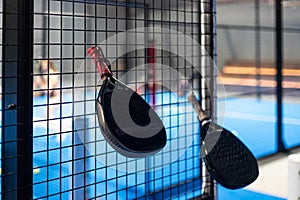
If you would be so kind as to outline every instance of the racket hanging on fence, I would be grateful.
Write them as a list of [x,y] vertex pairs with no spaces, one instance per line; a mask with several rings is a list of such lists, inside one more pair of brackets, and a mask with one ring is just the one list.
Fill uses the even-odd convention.
[[92,58],[103,81],[103,83],[97,97],[97,115],[101,131],[104,137],[111,146],[119,153],[127,157],[136,158],[140,158],[150,156],[161,150],[166,144],[166,132],[163,124],[160,118],[146,101],[138,94],[130,88],[118,80],[112,75],[110,63],[104,56],[102,49],[98,46],[88,48],[88,55]]
[[257,161],[253,155],[247,147],[233,134],[229,131],[218,125],[212,122],[210,118],[206,116],[205,112],[204,112],[196,98],[193,92],[192,94],[187,97],[190,102],[197,113],[201,124],[201,156],[205,163],[207,169],[210,174],[218,183],[226,188],[231,189],[238,189],[246,186],[250,184],[255,181],[259,174]]

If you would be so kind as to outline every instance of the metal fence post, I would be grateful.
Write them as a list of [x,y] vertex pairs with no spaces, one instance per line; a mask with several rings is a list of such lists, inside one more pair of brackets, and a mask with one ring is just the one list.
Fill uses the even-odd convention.
[[33,174],[32,169],[32,109],[33,102],[32,81],[33,62],[32,60],[33,52],[33,18],[32,14],[33,8],[33,0],[3,0],[3,45],[2,96],[2,199],[32,199],[32,179]]
[[282,111],[282,63],[283,65],[282,56],[282,50],[283,52],[282,46],[283,48],[282,41],[282,9],[281,0],[276,0],[276,10],[275,8],[276,16],[276,55],[276,67],[277,71],[276,78],[277,85],[276,89],[277,101],[277,151],[280,152],[285,152],[287,151],[284,145],[283,140],[283,123],[282,116],[283,118]]

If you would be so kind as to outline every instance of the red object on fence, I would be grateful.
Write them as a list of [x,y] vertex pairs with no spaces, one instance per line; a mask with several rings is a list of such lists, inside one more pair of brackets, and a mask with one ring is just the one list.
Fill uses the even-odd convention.
[[155,71],[154,67],[155,63],[155,48],[153,43],[152,42],[149,46],[148,51],[148,88],[150,93],[151,99],[151,105],[155,105],[156,102],[155,101],[156,86],[155,85]]

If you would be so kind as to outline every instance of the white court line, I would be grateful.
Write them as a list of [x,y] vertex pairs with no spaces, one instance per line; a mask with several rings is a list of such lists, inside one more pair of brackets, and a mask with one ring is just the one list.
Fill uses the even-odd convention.
[[[226,112],[225,117],[225,119],[228,118],[242,119],[256,121],[261,121],[275,123],[277,120],[277,118],[273,116],[263,115],[253,114],[238,112]],[[292,118],[283,118],[283,122],[284,124],[295,125],[300,125],[300,119]]]

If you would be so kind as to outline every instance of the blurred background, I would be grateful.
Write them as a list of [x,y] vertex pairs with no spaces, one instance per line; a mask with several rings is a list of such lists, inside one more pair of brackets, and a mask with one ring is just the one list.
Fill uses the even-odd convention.
[[[288,191],[287,187],[288,181],[287,157],[284,155],[269,160],[268,156],[282,150],[278,148],[279,132],[277,121],[278,111],[278,95],[276,74],[277,74],[276,61],[278,61],[277,52],[282,51],[282,142],[285,148],[289,149],[297,147],[300,143],[299,130],[300,130],[299,117],[296,110],[300,109],[299,105],[300,61],[298,54],[300,41],[299,34],[299,13],[299,1],[281,1],[282,11],[282,16],[276,16],[276,1],[271,0],[265,1],[252,0],[246,1],[235,1],[217,0],[216,4],[217,14],[217,65],[220,71],[217,81],[225,85],[226,97],[226,110],[225,125],[229,128],[236,131],[236,135],[241,139],[250,147],[257,158],[261,158],[261,166],[260,177],[256,184],[249,187],[255,190],[277,195],[286,198]],[[276,29],[276,20],[282,20],[282,45],[281,49],[277,50]]]
[[[2,186],[1,195],[11,193],[7,198],[19,194],[18,171],[23,169],[17,161],[20,156],[19,141],[27,141],[26,137],[32,139],[32,148],[28,150],[32,155],[27,171],[33,170],[31,183],[34,199],[155,199],[192,199],[203,195],[203,189],[208,188],[209,198],[230,199],[286,199],[288,191],[287,168],[287,154],[299,151],[300,141],[299,133],[300,127],[300,56],[300,4],[298,0],[280,1],[282,15],[276,15],[276,0],[212,0],[208,1],[184,0],[136,0],[132,1],[118,0],[63,0],[28,0],[24,4],[19,0],[10,1],[0,0],[0,70],[2,74],[0,79],[1,93],[1,139],[2,157],[6,167],[0,172],[4,175],[6,185],[13,183],[10,187]],[[126,83],[138,91],[145,100],[154,107],[164,123],[168,136],[168,146],[160,153],[148,159],[129,159],[116,153],[106,142],[100,132],[96,116],[95,99],[102,83],[93,63],[87,56],[86,48],[100,43],[114,35],[131,29],[149,27],[147,32],[142,32],[144,37],[129,37],[106,43],[105,47],[117,47],[112,54],[105,55],[112,61],[112,70],[117,79],[136,66],[145,65],[146,67],[132,75]],[[182,92],[182,84],[188,80],[207,112],[213,115],[215,120],[224,125],[246,144],[260,162],[260,177],[256,182],[245,189],[230,191],[216,185],[202,169],[202,162],[199,156],[199,137],[200,127],[196,116]],[[164,28],[183,33],[198,42],[205,50],[205,54],[197,55],[187,50],[185,41],[181,41],[179,35],[168,32],[156,32],[153,27]],[[169,66],[182,74],[176,78],[177,84],[172,85],[172,91],[158,83],[171,81],[169,77],[153,67],[153,63]],[[28,109],[29,114],[25,116],[10,110],[6,106],[16,101],[22,101],[17,108]],[[20,126],[25,124],[32,128],[32,133],[23,136]],[[278,90],[278,66],[282,67],[282,91]],[[22,80],[28,78],[28,72],[32,79],[29,86],[22,85]],[[278,30],[282,31],[282,46],[278,46]],[[24,103],[21,99],[29,92],[33,97]],[[185,57],[166,50],[173,47]],[[185,60],[186,56],[197,62],[199,67]],[[278,64],[278,52],[282,52],[282,65]],[[25,40],[22,36],[32,35],[31,41]],[[174,161],[162,166],[164,160]],[[134,41],[134,48],[130,47],[129,41]],[[280,19],[282,23],[282,28],[276,24]],[[24,72],[25,67],[32,69]],[[278,108],[282,109],[282,113],[278,113]],[[118,55],[123,50],[126,54]],[[149,167],[151,172],[145,172]],[[145,49],[138,48],[144,45]]]

